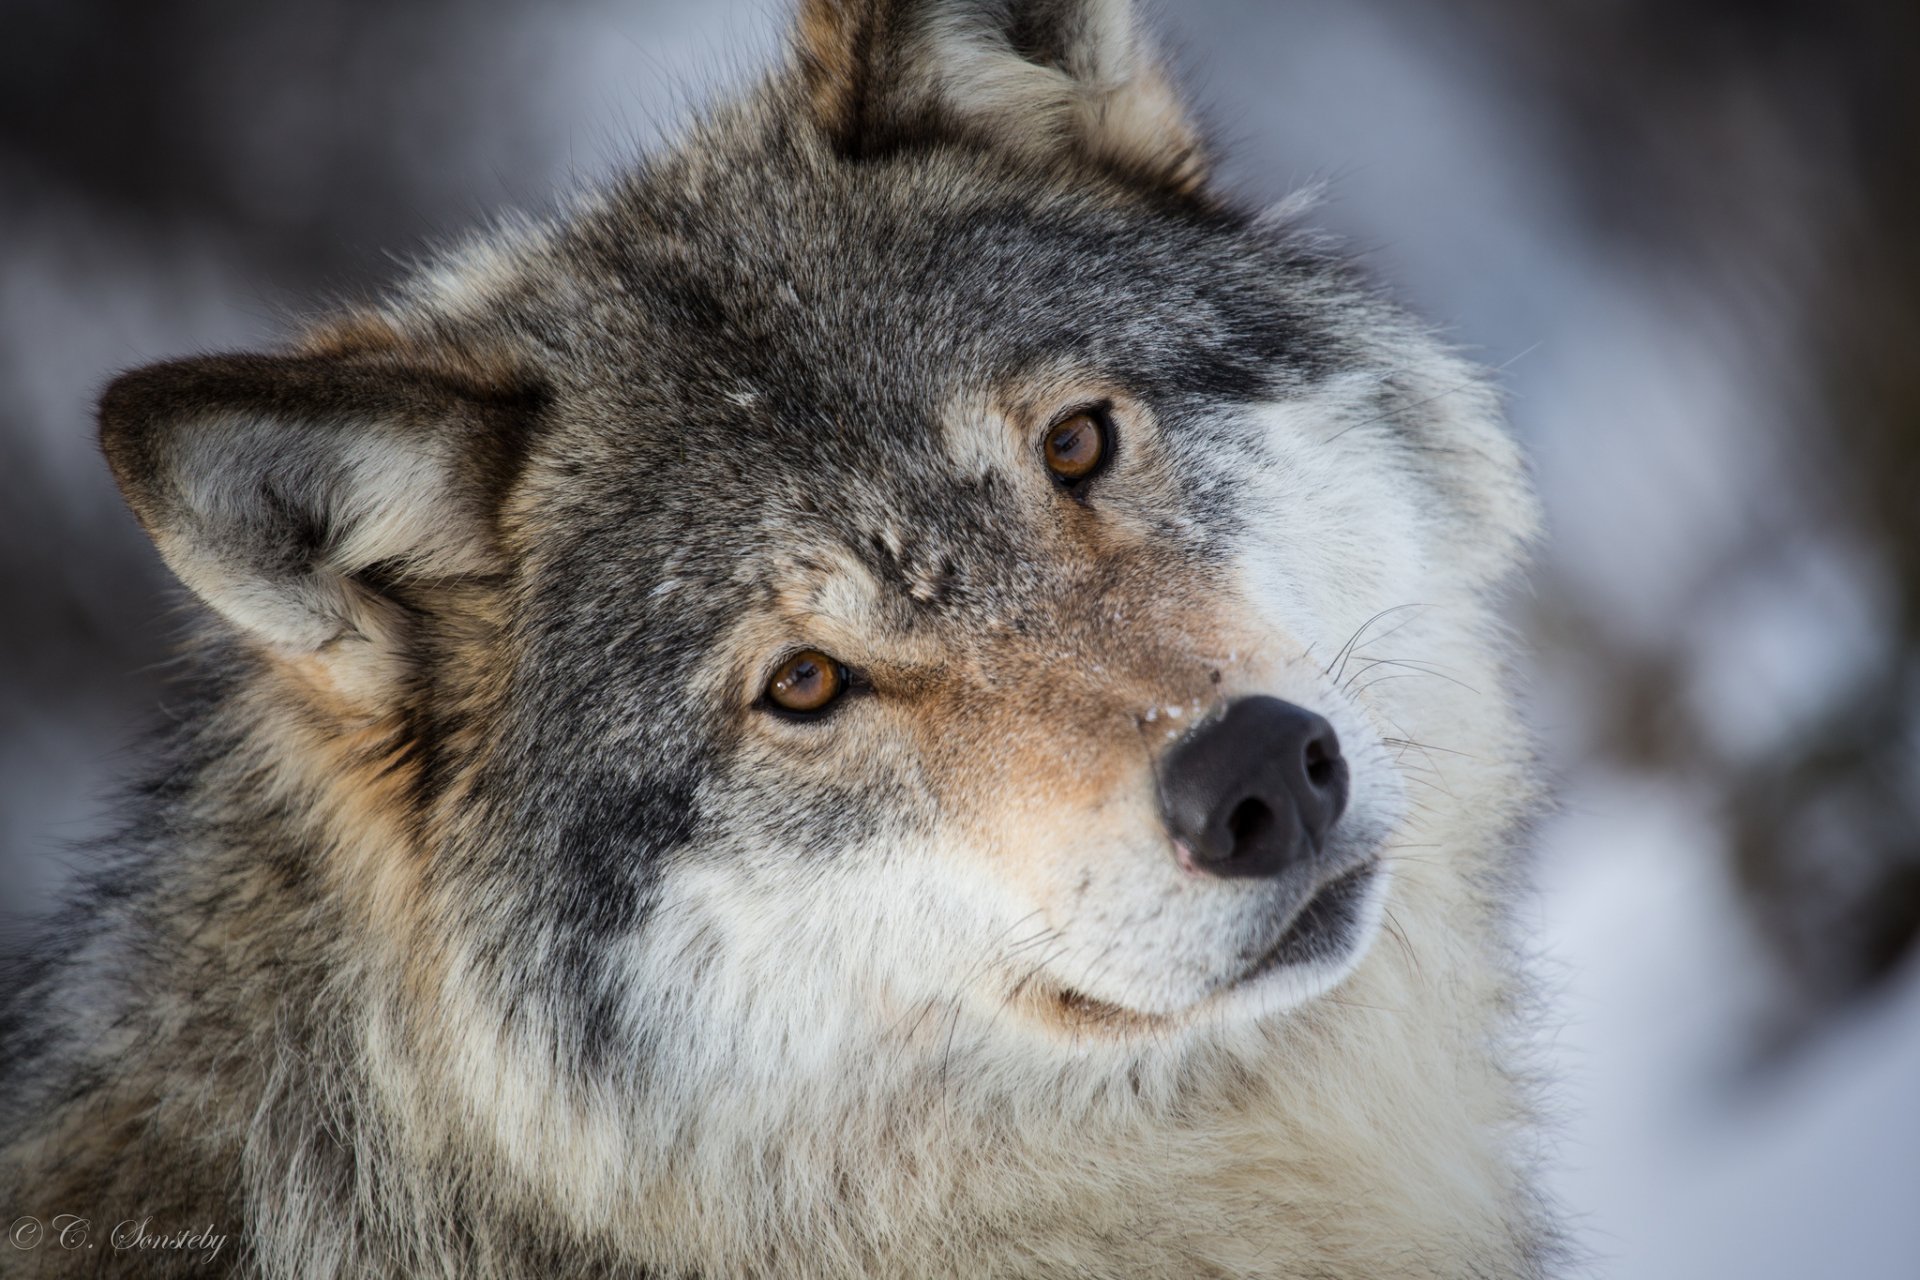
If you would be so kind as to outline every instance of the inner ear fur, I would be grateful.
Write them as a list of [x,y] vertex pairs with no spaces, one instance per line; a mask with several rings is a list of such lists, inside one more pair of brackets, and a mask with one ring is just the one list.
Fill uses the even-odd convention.
[[929,139],[968,138],[1042,160],[1077,155],[1147,185],[1187,195],[1201,190],[1208,170],[1200,137],[1147,41],[1130,0],[803,0],[793,40],[809,111],[842,152],[863,158]]
[[540,395],[523,381],[465,362],[370,340],[364,329],[349,340],[319,341],[289,353],[216,355],[165,362],[124,374],[107,387],[98,408],[102,448],[126,500],[174,573],[206,603],[241,630],[285,651],[312,652],[344,637],[369,635],[383,608],[382,587],[412,579],[443,579],[495,573],[503,567],[494,517],[515,470]]

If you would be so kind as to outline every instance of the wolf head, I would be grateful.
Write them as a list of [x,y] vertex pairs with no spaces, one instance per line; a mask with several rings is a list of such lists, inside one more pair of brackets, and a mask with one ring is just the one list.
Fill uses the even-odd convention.
[[798,19],[789,66],[566,217],[505,228],[437,258],[385,302],[320,323],[289,351],[173,362],[122,376],[102,400],[103,444],[131,505],[178,576],[213,608],[242,679],[230,702],[275,802],[306,835],[367,975],[356,1052],[406,1142],[492,1164],[593,1231],[619,1230],[671,1265],[764,1263],[801,1220],[864,1266],[926,1222],[1059,1218],[1053,1174],[1103,1151],[1114,1207],[1208,1166],[1200,1147],[1244,1140],[1247,1107],[1277,1118],[1252,1162],[1308,1161],[1316,1125],[1373,1133],[1430,1068],[1472,1095],[1467,1061],[1500,994],[1488,885],[1523,790],[1525,747],[1502,697],[1501,646],[1486,605],[1531,532],[1531,500],[1485,384],[1285,216],[1256,217],[1210,187],[1199,137],[1120,0],[810,0]]

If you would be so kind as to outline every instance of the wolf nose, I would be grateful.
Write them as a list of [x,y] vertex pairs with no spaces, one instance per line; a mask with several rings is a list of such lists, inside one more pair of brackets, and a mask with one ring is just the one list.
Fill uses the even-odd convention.
[[1290,867],[1318,858],[1348,799],[1348,772],[1334,729],[1324,717],[1274,697],[1254,696],[1231,702],[1224,714],[1192,731],[1165,754],[1158,773],[1162,815],[1172,837],[1188,846],[1199,869],[1220,877],[1275,877]]

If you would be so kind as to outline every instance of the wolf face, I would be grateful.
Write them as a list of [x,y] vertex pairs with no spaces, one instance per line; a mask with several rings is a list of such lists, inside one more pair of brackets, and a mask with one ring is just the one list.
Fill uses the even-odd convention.
[[[107,457],[165,558],[221,619],[223,761],[203,768],[190,856],[255,885],[247,842],[286,836],[298,850],[301,915],[284,902],[239,932],[314,929],[350,1026],[341,1066],[380,1121],[392,1186],[438,1204],[437,1159],[502,1203],[539,1204],[614,1255],[721,1274],[1021,1270],[1337,1267],[1376,1236],[1471,1253],[1481,1274],[1526,1273],[1525,1199],[1496,1135],[1515,1113],[1485,1042],[1507,987],[1493,920],[1506,828],[1526,802],[1525,743],[1502,699],[1501,646],[1484,602],[1516,563],[1533,508],[1485,385],[1286,216],[1252,217],[1206,187],[1205,156],[1122,4],[924,2],[807,5],[789,69],[563,219],[507,228],[439,258],[386,302],[319,324],[289,353],[187,360],[125,375],[102,401]],[[263,1229],[262,1257],[295,1263],[318,1246]],[[297,1173],[258,1151],[247,1176],[287,1191]],[[1351,1274],[1402,1274],[1376,1256]]]

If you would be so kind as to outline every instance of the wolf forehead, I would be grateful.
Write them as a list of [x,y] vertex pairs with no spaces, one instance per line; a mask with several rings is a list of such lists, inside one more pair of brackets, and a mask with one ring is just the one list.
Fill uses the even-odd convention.
[[474,297],[471,273],[444,276],[447,287],[540,334],[546,374],[605,410],[602,427],[662,428],[692,440],[751,431],[765,451],[891,446],[911,456],[939,412],[959,394],[996,391],[1045,367],[1082,366],[1148,397],[1256,397],[1291,378],[1307,378],[1355,355],[1335,318],[1315,306],[1325,265],[1232,212],[1166,207],[1113,186],[1051,192],[1000,157],[960,151],[917,153],[854,167],[805,154],[820,144],[795,141],[766,154],[749,146],[710,183],[683,182],[672,159],[649,167],[567,229],[539,258],[492,282],[503,298]]
[[461,264],[426,285],[476,327],[537,336],[529,366],[550,386],[551,422],[534,454],[556,459],[570,477],[589,465],[606,487],[589,490],[572,481],[545,496],[562,504],[590,502],[644,524],[704,531],[781,517],[876,536],[1003,550],[992,514],[1010,457],[974,437],[998,431],[1024,434],[1033,449],[1048,416],[1123,396],[1148,407],[1174,454],[1202,417],[1223,433],[1222,405],[1263,402],[1365,359],[1351,327],[1326,300],[1339,269],[1232,211],[1166,204],[1093,177],[1058,191],[998,155],[966,150],[924,151],[853,166],[821,154],[817,139],[785,139],[728,137],[736,153],[694,181],[671,156],[637,175],[521,263]]

